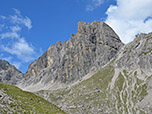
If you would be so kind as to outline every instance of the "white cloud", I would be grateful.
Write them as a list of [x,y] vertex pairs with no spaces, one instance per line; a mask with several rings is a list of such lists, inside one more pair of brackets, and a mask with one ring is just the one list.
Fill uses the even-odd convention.
[[0,34],[0,36],[2,39],[7,38],[19,38],[20,36],[18,33],[14,32],[8,32]]
[[11,56],[7,57],[2,57],[5,55],[1,55],[0,58],[1,59],[8,61],[11,61],[12,59],[12,57]]
[[91,5],[87,5],[86,7],[86,11],[93,11],[94,9],[95,8]]
[[15,16],[10,16],[10,19],[13,24],[21,24],[25,25],[28,29],[31,29],[32,28],[32,24],[31,20],[27,17],[23,18],[18,16],[19,15],[13,15]]
[[0,16],[1,19],[5,20],[9,20],[10,22],[14,24],[23,25],[29,29],[33,28],[32,27],[32,22],[29,17],[25,16],[25,17],[22,16],[20,11],[17,9],[13,8],[13,9],[15,13],[15,15],[10,15],[9,17],[5,16]]
[[100,6],[103,2],[103,0],[93,0],[91,1],[95,3],[95,6]]
[[103,0],[90,0],[90,2],[86,7],[86,11],[92,11],[96,8],[103,4]]
[[18,70],[20,68],[21,64],[21,62],[13,62],[12,65],[14,65]]
[[[18,34],[17,32],[21,31],[21,27],[20,27],[17,25],[13,26],[11,26],[9,27],[11,31],[9,32],[5,32],[0,34],[1,39],[7,38],[11,38],[11,39],[15,38],[19,38],[20,36],[19,32]],[[4,28],[4,27],[3,26],[3,28]]]
[[11,32],[16,32],[21,31],[21,26],[20,28],[17,24],[16,26],[12,26],[9,28],[13,31]]
[[20,68],[21,64],[21,62],[13,61],[13,64],[12,61],[13,57],[9,56],[8,57],[4,57],[4,54],[0,54],[0,59],[8,61],[18,69]]
[[14,8],[13,9],[17,15],[21,16],[21,13],[18,9]]
[[121,39],[124,43],[128,43],[128,42],[132,41],[137,33],[142,33],[140,32],[147,33],[152,32],[152,10],[151,3],[152,5],[152,0],[117,0],[117,5],[111,5],[108,9],[106,13],[107,14],[107,18],[105,22],[111,26],[116,32],[120,37]]
[[6,18],[6,16],[0,16],[1,19],[5,20]]
[[15,13],[14,15],[4,16],[0,16],[1,17],[0,19],[5,19],[5,21],[1,21],[4,23],[2,24],[0,24],[0,58],[8,61],[12,64],[16,66],[18,68],[20,68],[21,64],[27,63],[28,62],[32,60],[37,56],[33,46],[29,43],[27,42],[25,38],[23,38],[23,31],[27,26],[28,30],[32,28],[32,23],[30,19],[26,16],[22,16],[20,11],[16,9],[13,9]]
[[24,24],[27,28],[28,26],[28,29],[31,29],[32,27],[32,20],[31,22],[30,18],[26,17],[24,20]]
[[15,55],[21,60],[25,62],[29,62],[29,61],[33,60],[33,54],[35,54],[35,52],[33,48],[34,47],[30,45],[24,40],[26,39],[21,38],[19,39],[17,40],[19,41],[14,42],[9,46],[4,46],[4,45],[0,47],[4,50],[4,51],[9,53],[13,55]]

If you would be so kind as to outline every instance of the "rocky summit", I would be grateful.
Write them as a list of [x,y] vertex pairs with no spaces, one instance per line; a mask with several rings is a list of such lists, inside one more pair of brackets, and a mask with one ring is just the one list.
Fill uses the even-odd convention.
[[116,33],[105,23],[103,22],[95,21],[90,24],[89,23],[81,22],[78,23],[78,29],[76,35],[72,34],[70,40],[68,41],[65,41],[63,45],[61,42],[57,42],[56,45],[52,45],[47,49],[49,50],[42,55],[42,56],[32,63],[30,65],[25,75],[25,77],[32,77],[27,81],[26,81],[25,85],[35,84],[40,82],[45,85],[51,82],[55,82],[68,83],[74,82],[78,80],[81,80],[83,76],[84,76],[90,72],[99,68],[103,66],[109,62],[117,53],[123,45],[123,44]]
[[[104,22],[95,21],[90,24],[83,22],[78,22],[78,29],[76,34],[71,34],[71,38],[63,44],[57,41],[56,45],[51,45],[43,55],[29,65],[27,72],[23,74],[17,70],[14,66],[10,65],[7,61],[0,60],[0,81],[4,83],[8,83],[16,85],[22,89],[30,92],[25,92],[14,86],[0,83],[0,101],[0,107],[4,107],[0,111],[5,113],[6,111],[13,112],[12,106],[11,102],[16,103],[18,107],[15,106],[17,110],[21,110],[23,112],[29,111],[31,108],[33,113],[45,113],[43,112],[54,111],[48,107],[48,111],[44,110],[46,106],[41,104],[40,99],[44,102],[48,103],[48,101],[56,105],[48,104],[55,107],[55,112],[65,113],[63,111],[69,114],[152,114],[152,33],[146,34],[142,33],[137,35],[133,41],[125,45],[121,41],[116,33]],[[12,89],[18,91],[20,95],[13,94]],[[30,105],[35,108],[28,107],[27,102],[34,103],[38,103]],[[20,100],[24,100],[25,104],[21,104]],[[39,106],[41,106],[43,110],[39,110]],[[32,92],[38,96],[29,93]],[[7,98],[2,100],[3,97]],[[43,99],[37,96],[43,97]]]

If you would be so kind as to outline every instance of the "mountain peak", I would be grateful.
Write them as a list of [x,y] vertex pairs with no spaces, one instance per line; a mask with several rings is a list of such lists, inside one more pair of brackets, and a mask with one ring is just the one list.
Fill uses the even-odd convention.
[[123,45],[123,44],[116,33],[112,30],[113,29],[103,22],[95,21],[90,24],[88,24],[85,22],[80,21],[78,24],[78,30],[76,34],[71,36],[70,40],[64,42],[64,44],[58,41],[56,44],[49,47],[47,52],[43,54],[40,58],[35,61],[29,66],[28,70],[24,76],[35,77],[28,80],[25,85],[28,83],[28,85],[34,83],[38,83],[40,80],[42,84],[46,84],[49,82],[53,82],[70,83],[74,82],[78,80],[81,80],[83,76],[84,76],[93,70],[97,69],[108,63],[117,53],[119,50]]

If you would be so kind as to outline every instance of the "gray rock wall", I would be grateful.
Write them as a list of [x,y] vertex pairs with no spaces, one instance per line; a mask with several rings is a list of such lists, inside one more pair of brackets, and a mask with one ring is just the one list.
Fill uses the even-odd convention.
[[45,84],[51,81],[55,81],[54,82],[58,81],[63,83],[67,83],[78,80],[81,80],[81,78],[92,70],[96,69],[106,64],[116,55],[119,50],[123,45],[123,44],[116,33],[105,23],[104,22],[94,21],[93,23],[89,24],[90,23],[80,22],[78,24],[78,29],[76,35],[72,34],[71,38],[63,44],[61,42],[57,42],[56,45],[52,45],[49,47],[47,52],[46,52],[29,66],[28,70],[25,75],[27,77],[32,77],[27,81],[30,83],[36,83],[40,81],[40,80]]
[[136,35],[136,38],[131,42],[123,47],[120,51],[114,65],[115,65],[115,67],[121,68],[134,69],[138,68],[150,70],[152,69],[152,33],[148,33],[150,34],[140,34]]

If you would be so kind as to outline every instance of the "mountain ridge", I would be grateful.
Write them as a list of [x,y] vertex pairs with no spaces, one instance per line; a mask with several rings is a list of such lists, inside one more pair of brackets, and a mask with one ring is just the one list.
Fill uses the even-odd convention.
[[[150,51],[152,39],[152,34],[151,33],[147,34],[137,34],[135,40],[121,48],[117,55],[113,58],[110,62],[100,69],[88,79],[84,80],[77,84],[69,87],[61,88],[54,90],[45,90],[36,92],[36,94],[48,100],[49,101],[54,103],[70,114],[76,113],[80,113],[80,114],[84,113],[95,114],[93,113],[102,114],[108,113],[123,114],[127,113],[130,114],[152,114],[152,82],[152,76],[151,63],[150,59],[152,55],[152,52]],[[141,60],[142,62],[144,64],[141,64]]]
[[25,84],[22,83],[23,88],[26,87],[26,83],[29,87],[29,85],[38,84],[40,81],[41,85],[45,85],[48,83],[60,82],[63,83],[72,83],[83,78],[83,76],[94,70],[95,70],[108,63],[116,54],[119,50],[124,44],[121,41],[118,36],[106,23],[97,21],[95,21],[90,24],[88,24],[84,22],[79,22],[78,25],[78,29],[76,34],[71,36],[69,40],[64,42],[64,44],[58,41],[55,45],[51,45],[45,53],[35,61],[31,63],[25,75],[25,77],[30,77],[28,81],[25,81]]
[[85,113],[94,114],[103,114],[107,113],[126,114],[124,113],[133,114],[151,114],[152,112],[152,55],[152,33],[146,34],[142,33],[136,35],[133,41],[125,45],[123,44],[116,33],[106,24],[102,22],[96,21],[89,24],[90,23],[80,22],[78,24],[78,30],[76,34],[72,34],[70,40],[64,42],[64,44],[58,41],[55,45],[51,45],[45,53],[40,57],[32,63],[30,65],[25,75],[23,75],[24,79],[18,81],[17,86],[24,90],[33,92],[61,108],[61,109],[70,114],[77,113],[81,114]]

